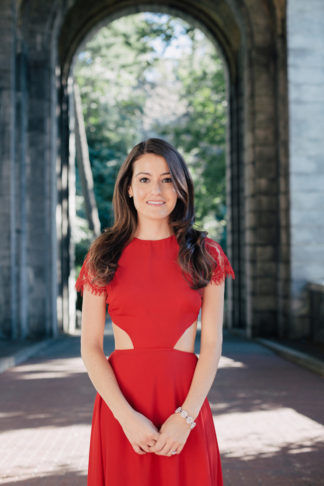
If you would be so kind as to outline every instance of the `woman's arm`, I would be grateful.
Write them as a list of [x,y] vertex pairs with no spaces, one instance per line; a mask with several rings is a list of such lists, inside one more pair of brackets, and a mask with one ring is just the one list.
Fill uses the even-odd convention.
[[221,246],[215,241],[207,237],[209,251],[217,262],[217,266],[214,268],[210,282],[204,289],[203,300],[201,315],[201,338],[200,353],[191,385],[186,398],[182,406],[183,409],[188,411],[193,418],[197,417],[207,395],[215,378],[222,350],[225,279],[228,274],[235,280],[235,274],[228,259]]
[[89,288],[88,284],[85,284],[83,293],[82,314],[81,349],[81,356],[93,385],[122,427],[128,439],[136,452],[140,454],[150,451],[148,444],[153,444],[159,435],[158,431],[152,422],[146,417],[135,410],[126,399],[121,391],[113,370],[104,353],[103,346],[103,342],[106,312],[106,294],[97,295],[93,294]]
[[112,368],[106,358],[103,348],[103,342],[106,313],[106,295],[93,295],[86,285],[83,293],[82,312],[81,349],[81,356],[94,387],[106,403],[117,420],[122,421],[130,415],[132,408],[123,395],[120,389]]
[[223,334],[224,296],[225,282],[220,283],[222,284],[216,285],[210,282],[204,289],[203,303],[201,313],[201,332],[200,353],[189,391],[185,400],[181,406],[185,410],[195,419],[198,415],[201,408],[215,378],[222,350]]
[[[211,282],[204,288],[203,302],[201,314],[201,336],[200,353],[195,370],[187,396],[181,407],[189,413],[194,419],[198,416],[199,412],[215,378],[222,348],[222,337],[225,281],[217,285]],[[184,446],[190,432],[189,426],[183,418],[178,414],[171,414],[161,427],[160,432],[160,437],[151,450],[160,455],[170,455],[172,450],[176,450],[179,454]]]

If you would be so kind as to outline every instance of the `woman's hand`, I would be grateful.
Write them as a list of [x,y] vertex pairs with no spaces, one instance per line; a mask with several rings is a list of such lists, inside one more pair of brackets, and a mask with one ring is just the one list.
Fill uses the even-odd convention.
[[183,417],[178,414],[171,414],[163,424],[160,429],[160,434],[154,446],[150,447],[150,451],[155,453],[159,455],[172,456],[171,451],[181,452],[185,444],[191,430],[189,426],[186,422]]
[[155,444],[158,439],[160,435],[158,430],[154,424],[144,415],[134,410],[130,418],[121,425],[125,434],[133,448],[136,453],[140,454],[144,454],[147,452],[151,452],[151,446]]

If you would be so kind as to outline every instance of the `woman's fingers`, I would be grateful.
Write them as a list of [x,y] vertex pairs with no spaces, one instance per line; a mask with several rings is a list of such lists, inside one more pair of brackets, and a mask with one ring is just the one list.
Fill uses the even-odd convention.
[[132,444],[132,446],[135,452],[139,454],[146,454],[146,452],[142,450],[139,446],[135,445]]
[[143,450],[147,452],[151,452],[151,448],[155,445],[159,438],[160,434],[157,430],[147,436],[139,443],[139,445]]
[[172,455],[170,451],[178,451],[180,444],[170,438],[166,437],[161,437],[157,442],[153,448],[151,448],[151,452],[153,452],[159,455],[163,455],[168,456]]
[[[165,438],[154,441],[150,439],[149,443],[132,444],[134,451],[140,454],[150,453],[154,452],[158,455],[171,457],[173,455],[179,454],[185,446],[177,442],[171,441],[171,439]],[[176,454],[172,454],[172,451],[176,451]]]
[[135,452],[142,454],[150,451],[149,443],[152,447],[158,439],[160,434],[157,428],[152,421],[142,414],[134,410],[134,414],[128,422],[122,425],[125,434],[129,441],[132,445]]
[[167,442],[167,441],[166,437],[161,435],[154,445],[151,448],[151,452],[158,453],[164,448]]
[[139,454],[151,453],[155,453],[159,455],[172,456],[172,451],[176,451],[177,454],[180,453],[189,434],[189,430],[184,425],[182,421],[180,422],[177,417],[170,416],[159,431],[150,419],[136,411],[132,420],[123,427],[125,433],[132,445],[135,452]]
[[174,454],[171,454],[172,451],[177,451],[178,447],[178,445],[177,443],[169,444],[171,443],[166,443],[166,444],[159,452],[160,455],[170,456]]
[[150,443],[149,444],[145,443],[143,443],[140,445],[142,449],[143,449],[147,452],[151,452],[151,447],[153,447],[155,443],[154,441],[150,441]]

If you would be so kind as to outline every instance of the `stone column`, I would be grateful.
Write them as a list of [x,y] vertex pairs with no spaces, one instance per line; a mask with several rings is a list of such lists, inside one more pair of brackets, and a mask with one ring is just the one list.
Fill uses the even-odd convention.
[[289,0],[287,10],[288,56],[289,122],[290,180],[290,222],[291,226],[290,245],[291,276],[290,295],[291,300],[290,313],[291,317],[289,334],[291,338],[307,336],[310,332],[309,305],[307,290],[307,282],[324,278],[324,120],[324,2],[320,0]]
[[15,95],[16,70],[15,63],[16,35],[16,2],[12,0],[2,0],[1,5],[0,28],[0,155],[0,193],[1,197],[0,214],[0,226],[1,230],[0,249],[0,337],[15,338],[18,333],[17,310],[16,301],[18,294],[16,277],[17,269],[15,256],[17,245],[15,221],[16,196],[15,191],[15,145],[16,141],[15,126],[15,120],[16,116],[15,109],[16,100]]

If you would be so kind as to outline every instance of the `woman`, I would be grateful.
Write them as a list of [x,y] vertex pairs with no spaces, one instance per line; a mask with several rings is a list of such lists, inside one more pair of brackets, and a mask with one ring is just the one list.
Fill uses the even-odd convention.
[[[215,377],[221,353],[225,275],[236,276],[220,245],[203,232],[193,228],[194,218],[194,196],[192,180],[183,158],[174,147],[162,139],[151,138],[136,145],[130,152],[119,171],[114,190],[113,201],[115,221],[113,226],[105,230],[91,245],[76,282],[76,288],[83,295],[82,318],[81,355],[97,393],[94,406],[89,453],[88,486],[197,486],[219,486],[223,485],[220,455],[210,406],[206,397]],[[103,349],[106,303],[113,323],[115,350],[106,359]],[[201,341],[199,359],[194,352],[197,318],[201,307]]]

